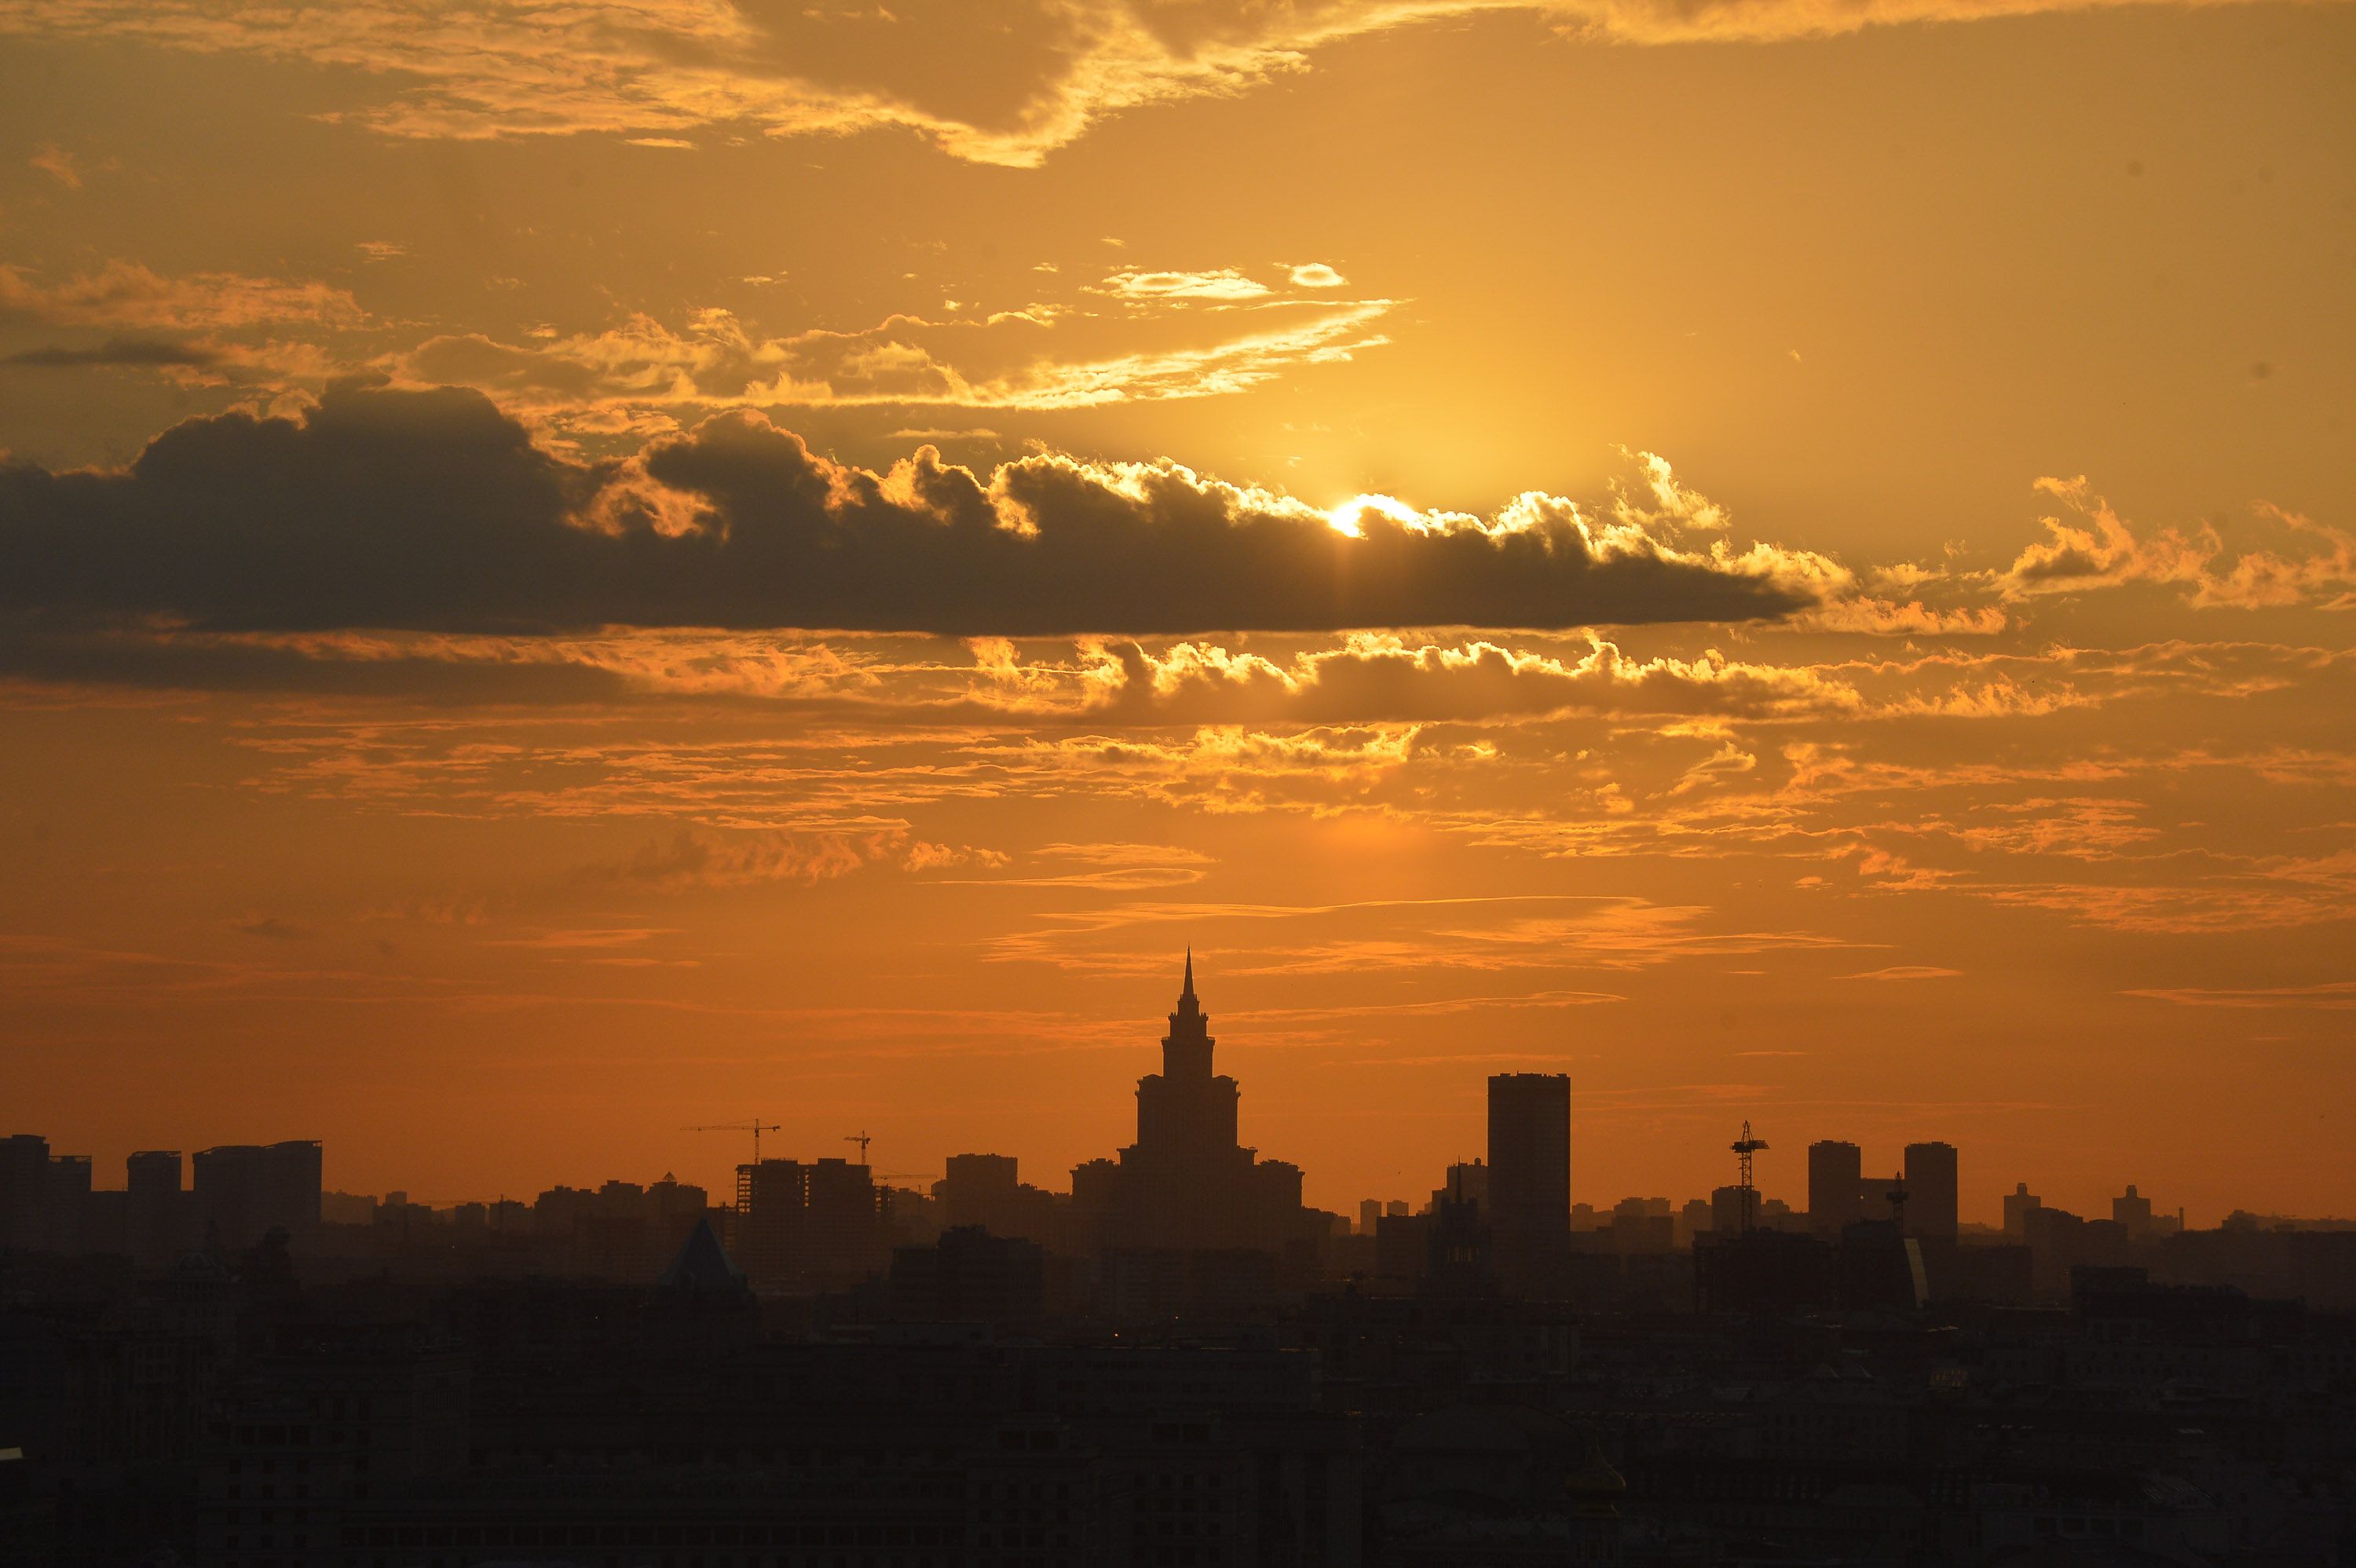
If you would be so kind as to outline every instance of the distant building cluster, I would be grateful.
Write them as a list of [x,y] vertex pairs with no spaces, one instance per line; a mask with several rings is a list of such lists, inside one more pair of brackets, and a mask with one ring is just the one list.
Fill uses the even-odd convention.
[[[272,1231],[283,1231],[294,1247],[315,1246],[322,1219],[322,1144],[312,1140],[289,1140],[264,1146],[224,1146],[198,1150],[187,1163],[179,1151],[148,1150],[128,1156],[123,1189],[95,1189],[90,1156],[52,1154],[45,1138],[20,1133],[0,1141],[0,1246],[79,1253],[112,1253],[153,1264],[203,1247],[241,1252],[255,1246]],[[193,1166],[193,1185],[184,1183],[185,1166]]]
[[2329,1231],[2238,1216],[2219,1232],[2191,1232],[2130,1185],[2101,1219],[2045,1205],[2021,1183],[2002,1198],[2002,1229],[1962,1224],[1959,1151],[1944,1141],[1910,1142],[1887,1175],[1871,1174],[1858,1144],[1828,1138],[1806,1146],[1804,1210],[1762,1195],[1749,1179],[1751,1157],[1770,1147],[1746,1126],[1736,1148],[1742,1179],[1690,1200],[1630,1196],[1603,1210],[1571,1200],[1573,1092],[1567,1074],[1510,1072],[1488,1079],[1484,1154],[1450,1166],[1424,1198],[1364,1199],[1353,1218],[1307,1206],[1301,1168],[1241,1144],[1239,1083],[1219,1071],[1190,955],[1161,1046],[1160,1070],[1138,1080],[1134,1142],[1072,1169],[1066,1191],[1025,1183],[1013,1155],[952,1154],[937,1179],[881,1176],[862,1157],[761,1158],[741,1165],[726,1202],[676,1179],[549,1189],[534,1198],[430,1205],[322,1189],[321,1145],[309,1141],[133,1154],[122,1189],[94,1189],[89,1157],[57,1154],[30,1134],[0,1142],[0,1243],[25,1250],[119,1254],[151,1266],[198,1252],[232,1260],[280,1232],[294,1253],[352,1266],[643,1280],[663,1267],[702,1223],[758,1295],[806,1296],[864,1289],[888,1293],[909,1311],[1012,1319],[1080,1311],[1133,1324],[1252,1310],[1337,1281],[1371,1295],[1444,1295],[1697,1309],[1718,1306],[2058,1300],[2076,1266],[2146,1264],[2162,1277],[2213,1283],[2233,1279],[2340,1300],[2339,1243],[2297,1239]]

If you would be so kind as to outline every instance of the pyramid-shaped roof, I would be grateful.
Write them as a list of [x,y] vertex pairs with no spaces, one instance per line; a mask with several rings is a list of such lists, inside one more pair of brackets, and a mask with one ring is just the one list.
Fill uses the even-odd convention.
[[659,1287],[688,1289],[733,1289],[741,1287],[744,1277],[729,1258],[707,1219],[701,1219],[678,1254],[658,1281]]

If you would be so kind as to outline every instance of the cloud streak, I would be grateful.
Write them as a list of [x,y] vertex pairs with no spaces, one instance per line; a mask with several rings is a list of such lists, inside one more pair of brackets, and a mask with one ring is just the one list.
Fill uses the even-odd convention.
[[421,0],[359,6],[230,7],[187,0],[0,0],[0,30],[23,36],[128,40],[189,52],[252,54],[374,74],[384,86],[346,115],[384,135],[460,139],[602,132],[662,149],[691,144],[698,133],[751,127],[772,135],[840,134],[884,127],[916,132],[955,158],[1033,167],[1111,114],[1192,98],[1233,95],[1309,68],[1316,50],[1347,39],[1481,12],[1536,16],[1566,36],[1621,43],[1759,42],[1842,34],[1874,26],[1959,21],[2152,0],[1754,0],[1701,6],[1661,0],[1205,0],[1178,7],[1108,0],[1033,0],[979,8],[966,0],[901,0],[890,8],[765,0],[616,0],[562,8],[503,0],[455,10]]
[[56,283],[43,283],[24,267],[0,263],[0,317],[17,316],[49,324],[158,330],[210,331],[304,322],[337,329],[359,326],[369,319],[348,291],[314,280],[291,281],[220,271],[167,277],[138,263],[117,260]]
[[[496,395],[505,407],[571,421],[595,415],[627,424],[629,410],[660,410],[685,415],[725,408],[953,408],[983,411],[1054,411],[1232,394],[1251,389],[1301,366],[1342,362],[1388,342],[1375,325],[1394,305],[1390,300],[1280,296],[1255,283],[1248,295],[1218,295],[1207,283],[1130,293],[1141,274],[1116,274],[1112,293],[1152,305],[1151,320],[1040,304],[977,319],[935,320],[898,314],[862,331],[812,330],[780,336],[757,334],[727,310],[703,309],[679,328],[641,314],[606,330],[516,345],[477,333],[437,335],[377,363],[409,387],[468,386]],[[1252,300],[1238,309],[1213,303],[1224,297]]]
[[1282,661],[1206,644],[1181,643],[1157,655],[1133,644],[1100,649],[1101,664],[1084,677],[1084,717],[1137,723],[1198,723],[1419,721],[1558,713],[1567,710],[1669,714],[1738,713],[1755,718],[1858,713],[1864,702],[1854,686],[1810,668],[1730,660],[1712,649],[1695,658],[1633,659],[1610,642],[1590,636],[1585,656],[1570,659],[1473,640],[1459,645],[1417,644],[1393,635],[1360,633],[1333,648],[1312,650]]
[[2302,986],[2244,988],[2183,987],[2128,989],[2124,995],[2165,1001],[2179,1006],[2246,1009],[2295,1009],[2356,1010],[2356,981],[2338,980]]

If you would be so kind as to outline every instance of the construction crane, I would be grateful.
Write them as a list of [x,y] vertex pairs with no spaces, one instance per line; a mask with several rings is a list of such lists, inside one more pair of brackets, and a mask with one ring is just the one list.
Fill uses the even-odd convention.
[[868,1147],[873,1137],[862,1130],[860,1134],[846,1135],[843,1141],[854,1142],[859,1146],[860,1162],[862,1166],[868,1163]]
[[1885,1196],[1890,1206],[1893,1225],[1902,1237],[1904,1231],[1904,1209],[1909,1197],[1902,1170],[1892,1177],[1891,1184]]
[[743,1123],[691,1125],[683,1129],[696,1132],[724,1131],[750,1132],[753,1139],[753,1164],[760,1164],[760,1137],[763,1131],[779,1130],[780,1124],[761,1122],[758,1118]]
[[1739,1222],[1740,1231],[1746,1234],[1753,1229],[1756,1200],[1753,1180],[1753,1155],[1769,1147],[1767,1142],[1753,1136],[1751,1124],[1746,1120],[1742,1123],[1740,1137],[1730,1147],[1739,1158]]

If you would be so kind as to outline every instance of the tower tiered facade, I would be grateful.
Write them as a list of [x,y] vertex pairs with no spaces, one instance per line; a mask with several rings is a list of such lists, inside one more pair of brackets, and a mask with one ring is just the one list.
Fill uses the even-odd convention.
[[1118,1160],[1095,1160],[1074,1170],[1074,1198],[1100,1216],[1107,1244],[1200,1250],[1242,1248],[1278,1251],[1312,1222],[1301,1205],[1301,1169],[1282,1161],[1262,1161],[1238,1137],[1239,1087],[1235,1078],[1215,1072],[1215,1041],[1196,993],[1190,951],[1181,993],[1162,1041],[1162,1072],[1142,1076],[1137,1086],[1137,1141],[1119,1151]]

